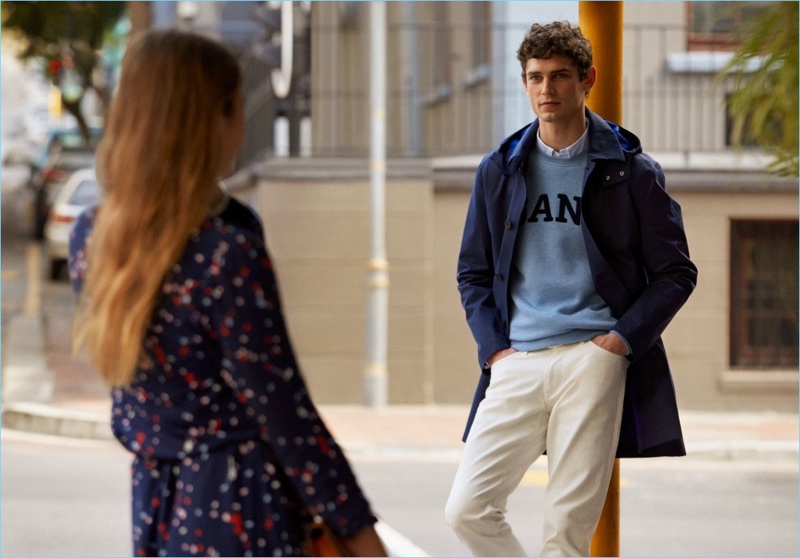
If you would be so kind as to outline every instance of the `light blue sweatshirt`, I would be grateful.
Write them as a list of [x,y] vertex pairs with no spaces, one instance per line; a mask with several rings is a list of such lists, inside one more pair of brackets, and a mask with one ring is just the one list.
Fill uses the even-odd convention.
[[570,158],[552,157],[535,148],[529,154],[525,176],[527,188],[527,204],[515,250],[511,276],[510,333],[511,346],[520,351],[534,351],[553,346],[589,340],[596,335],[609,332],[616,322],[606,304],[595,291],[580,224],[583,175],[587,160],[587,150]]

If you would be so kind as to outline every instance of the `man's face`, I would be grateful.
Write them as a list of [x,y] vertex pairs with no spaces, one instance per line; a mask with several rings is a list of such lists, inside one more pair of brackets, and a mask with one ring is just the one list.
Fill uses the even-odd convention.
[[580,79],[577,67],[565,56],[555,56],[548,59],[527,59],[523,84],[534,112],[542,122],[557,124],[565,123],[584,118],[584,106],[586,94],[593,87],[597,71],[592,67],[584,80]]

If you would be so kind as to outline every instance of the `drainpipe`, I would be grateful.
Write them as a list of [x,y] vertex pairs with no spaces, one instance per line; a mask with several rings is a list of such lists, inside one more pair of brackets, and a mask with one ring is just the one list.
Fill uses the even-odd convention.
[[419,63],[417,21],[416,14],[417,8],[414,2],[404,2],[405,21],[408,29],[404,31],[408,37],[405,47],[407,51],[407,63],[408,69],[406,87],[410,95],[410,103],[408,117],[408,134],[409,138],[408,155],[415,158],[421,154],[421,136],[420,117],[421,109],[419,87]]
[[385,193],[386,169],[386,2],[369,2],[370,28],[370,163],[371,205],[371,251],[368,263],[368,291],[366,329],[365,368],[363,372],[364,403],[366,407],[380,408],[386,405],[388,398],[387,348],[388,344],[388,297],[389,279],[385,243]]
[[[586,105],[594,112],[606,119],[621,125],[622,115],[623,1],[579,1],[579,24],[583,33],[592,44],[594,64],[598,71],[598,78],[587,99]],[[620,507],[619,503],[620,481],[620,461],[616,458],[608,491],[600,520],[591,543],[591,556],[603,556],[616,557],[620,555]]]

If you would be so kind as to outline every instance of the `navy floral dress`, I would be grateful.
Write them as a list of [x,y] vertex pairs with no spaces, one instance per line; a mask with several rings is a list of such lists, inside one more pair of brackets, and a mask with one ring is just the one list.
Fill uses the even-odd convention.
[[[348,538],[376,520],[346,459],[318,415],[299,370],[284,324],[276,282],[258,218],[248,209],[232,198],[223,213],[205,220],[166,279],[144,342],[144,353],[130,388],[113,389],[112,428],[116,438],[135,455],[132,467],[132,508],[134,556],[170,555],[288,556],[305,554],[303,531],[312,516],[321,516],[337,533]],[[86,244],[92,228],[95,210],[88,210],[77,220],[70,242],[70,270],[74,288],[79,292],[84,279]]]

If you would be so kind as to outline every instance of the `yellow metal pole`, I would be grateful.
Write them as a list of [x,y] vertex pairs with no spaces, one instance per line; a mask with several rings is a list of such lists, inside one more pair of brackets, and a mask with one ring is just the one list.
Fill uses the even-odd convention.
[[[587,99],[587,105],[591,110],[604,118],[620,124],[622,119],[622,75],[623,3],[619,1],[579,1],[579,24],[583,33],[592,44],[594,64],[598,71],[597,80]],[[620,555],[620,505],[619,501],[620,483],[620,466],[618,458],[614,463],[612,474],[602,514],[591,544],[591,556],[604,556],[615,557]]]
[[579,1],[579,24],[583,33],[592,44],[594,64],[598,71],[597,80],[587,99],[587,106],[602,117],[620,124],[622,119],[622,76],[623,2],[613,1]]
[[612,474],[602,514],[591,543],[590,555],[594,557],[620,557],[620,523],[619,519],[620,513],[620,469],[618,458],[614,463]]

